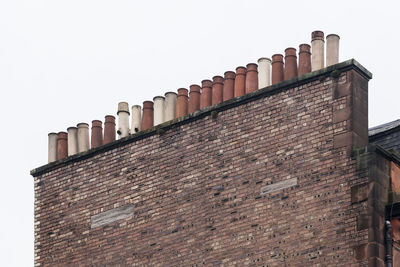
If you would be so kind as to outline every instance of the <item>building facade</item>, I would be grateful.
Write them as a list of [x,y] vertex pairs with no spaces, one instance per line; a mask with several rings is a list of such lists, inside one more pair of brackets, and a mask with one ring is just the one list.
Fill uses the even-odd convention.
[[[380,139],[372,132],[368,135],[368,81],[373,75],[353,59],[287,80],[200,110],[96,148],[48,164],[32,171],[35,181],[35,266],[324,266],[385,266],[391,262],[392,240],[387,241],[386,220],[396,226],[397,206],[391,204],[399,202],[396,176],[400,180],[399,161],[396,152],[382,145],[382,137],[388,129],[381,129]],[[399,231],[394,227],[393,236]],[[387,210],[391,206],[390,218]]]

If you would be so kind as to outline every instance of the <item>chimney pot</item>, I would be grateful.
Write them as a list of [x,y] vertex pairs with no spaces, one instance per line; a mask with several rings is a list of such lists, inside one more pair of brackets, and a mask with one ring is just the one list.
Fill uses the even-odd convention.
[[236,74],[234,86],[234,97],[236,97],[241,96],[245,94],[246,82],[246,74],[247,70],[245,67],[241,66],[240,66],[236,68]]
[[94,120],[92,121],[91,136],[91,148],[95,148],[103,145],[103,143],[102,122],[99,120]]
[[234,96],[234,86],[236,74],[232,71],[228,71],[224,73],[223,95],[223,101],[225,101],[233,98]]
[[247,69],[245,87],[245,92],[248,93],[258,90],[258,65],[254,63],[250,63],[246,65]]
[[160,124],[164,122],[164,110],[165,98],[162,96],[157,96],[153,98],[154,106],[154,125],[156,125]]
[[200,107],[201,109],[206,107],[211,106],[212,102],[212,81],[210,80],[204,80],[201,82],[202,86],[202,92],[201,96]]
[[111,115],[107,115],[105,116],[104,129],[104,144],[106,144],[115,141],[116,137],[116,128],[115,117]]
[[281,54],[274,54],[272,57],[272,84],[276,84],[283,81],[284,77],[284,70],[283,55]]
[[259,70],[258,77],[258,81],[259,89],[264,88],[271,85],[271,59],[269,58],[264,58],[266,57],[258,59],[258,72]]
[[65,132],[59,132],[57,135],[57,160],[63,159],[67,157],[68,155],[68,148],[67,133]]
[[49,163],[53,162],[57,160],[57,133],[52,132],[48,134],[48,161]]
[[324,33],[321,31],[315,31],[313,32],[312,33],[312,39],[311,43],[312,51],[312,55],[311,53],[312,58],[311,62],[312,66],[312,71],[318,70],[324,68]]
[[298,72],[297,69],[297,60],[296,49],[291,47],[285,50],[284,78],[285,80],[292,79],[296,77],[297,77]]
[[188,114],[188,90],[185,88],[180,88],[176,91],[178,91],[177,101],[176,110],[176,118],[178,118],[184,116]]
[[338,35],[334,34],[328,34],[326,38],[327,43],[326,48],[326,66],[334,65],[335,64],[339,63],[339,42],[340,38]]
[[215,105],[221,103],[223,100],[223,81],[224,81],[223,77],[219,76],[215,76],[213,77],[212,92],[212,105]]
[[78,140],[77,131],[78,131],[77,127],[69,127],[68,129],[67,127],[68,139],[68,156],[78,153]]
[[129,117],[130,113],[129,110],[129,106],[127,102],[120,102],[118,105],[118,109],[117,113],[118,117],[118,129],[117,133],[119,136],[119,138],[122,138],[128,136],[130,131],[129,130]]
[[143,104],[143,112],[141,128],[142,130],[146,130],[152,127],[153,127],[154,121],[154,103],[151,101],[144,101]]
[[78,125],[77,123],[78,132],[77,130],[78,140],[78,153],[86,151],[89,149],[89,125],[86,123],[79,123]]
[[131,109],[132,111],[132,126],[131,124],[132,131],[131,129],[132,134],[139,132],[141,130],[142,118],[142,109],[140,105],[133,105]]
[[189,102],[188,113],[192,113],[200,109],[201,88],[199,85],[193,84],[194,85],[190,85],[190,91]]
[[299,76],[311,72],[311,51],[310,53],[311,46],[308,44],[300,44],[299,47],[299,59],[298,74]]
[[165,93],[165,121],[169,121],[175,119],[176,111],[177,94],[174,92],[169,92]]

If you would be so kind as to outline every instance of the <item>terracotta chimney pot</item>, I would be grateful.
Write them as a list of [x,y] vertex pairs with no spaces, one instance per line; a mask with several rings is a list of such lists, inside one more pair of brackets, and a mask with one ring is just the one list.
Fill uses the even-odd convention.
[[151,128],[152,126],[153,128],[154,120],[154,103],[151,101],[144,101],[143,104],[143,112],[141,128],[142,130],[146,130]]
[[307,44],[301,44],[299,47],[299,61],[298,74],[299,76],[311,72],[311,51],[310,53],[311,46]]
[[201,96],[200,107],[201,109],[206,107],[211,106],[212,102],[212,81],[210,80],[204,80],[200,83],[202,83],[202,92]]
[[99,147],[103,145],[103,135],[102,122],[99,120],[94,120],[92,121],[91,136],[91,148],[94,148]]
[[297,58],[296,49],[294,48],[288,48],[285,50],[285,54],[284,73],[284,79],[286,80],[295,78],[298,76],[297,63]]
[[176,91],[178,91],[177,99],[176,112],[176,118],[178,118],[184,116],[188,114],[188,90],[184,88],[180,88]]
[[57,160],[63,159],[67,157],[68,155],[68,148],[67,133],[65,132],[59,132],[57,135]]
[[254,63],[250,63],[245,67],[247,67],[246,80],[245,88],[245,92],[248,93],[258,90],[258,65]]
[[201,88],[199,85],[193,84],[194,85],[190,85],[189,102],[188,113],[192,113],[200,109]]
[[215,105],[221,103],[223,100],[223,84],[224,80],[223,77],[219,76],[215,76],[213,77],[212,92],[212,105]]
[[105,115],[104,130],[104,139],[103,143],[106,144],[115,141],[116,137],[116,128],[115,117],[111,115],[107,115],[106,117]]
[[236,74],[232,71],[228,71],[224,73],[224,77],[223,94],[223,101],[225,101],[233,98],[234,96],[234,86]]
[[313,32],[312,33],[312,39],[311,43],[312,51],[312,62],[311,60],[312,67],[312,71],[318,70],[324,68],[324,33],[321,31],[315,31]]
[[234,86],[234,97],[236,97],[241,96],[245,94],[246,82],[246,74],[247,70],[245,67],[241,66],[240,66],[236,68],[236,74]]
[[276,84],[282,82],[284,78],[284,70],[283,55],[281,54],[274,54],[272,57],[272,84]]

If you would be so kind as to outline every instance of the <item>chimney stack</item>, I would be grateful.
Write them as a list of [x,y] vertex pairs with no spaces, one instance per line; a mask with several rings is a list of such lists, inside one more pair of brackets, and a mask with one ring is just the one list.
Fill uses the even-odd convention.
[[176,111],[177,94],[174,92],[169,92],[165,93],[165,121],[169,121],[175,119]]
[[77,124],[78,131],[77,129],[78,140],[78,151],[79,153],[82,152],[89,150],[89,125],[86,123],[81,123]]
[[338,35],[334,34],[329,34],[326,38],[327,45],[326,46],[326,66],[334,65],[335,64],[339,63],[339,42],[340,38]]
[[111,115],[107,115],[106,117],[105,115],[104,130],[104,144],[106,144],[115,141],[116,137],[116,130],[115,117]]
[[129,110],[129,106],[127,102],[120,102],[118,105],[118,109],[117,113],[118,117],[118,128],[117,133],[119,137],[120,139],[129,135],[129,114],[130,116]]
[[298,74],[299,76],[311,72],[311,58],[310,45],[306,44],[301,44],[299,47],[299,61]]
[[91,148],[95,148],[103,145],[103,135],[102,122],[99,120],[94,120],[92,121],[91,136]]
[[151,101],[144,101],[143,104],[143,112],[141,126],[141,130],[146,130],[154,126],[154,103]]
[[225,101],[233,98],[234,96],[234,90],[235,76],[236,76],[235,72],[231,71],[228,71],[224,73],[224,77],[223,94],[223,101]]
[[236,97],[241,96],[245,94],[246,82],[246,74],[247,70],[245,67],[241,66],[240,66],[236,68],[236,74],[234,86],[234,97]]
[[67,129],[68,137],[68,156],[78,153],[78,140],[77,131],[77,127],[70,127]]
[[201,88],[199,85],[193,84],[194,85],[190,85],[189,102],[188,112],[189,114],[194,112],[200,109],[200,102],[201,92]]
[[59,132],[57,135],[57,160],[63,159],[67,157],[68,155],[68,148],[67,133],[65,132]]
[[164,121],[164,110],[165,98],[162,96],[157,96],[153,98],[154,106],[154,125],[162,124]]
[[260,58],[258,61],[258,85],[259,89],[264,88],[271,85],[271,77],[270,79],[271,73],[271,59],[267,58]]
[[188,114],[188,90],[184,88],[180,88],[176,91],[178,91],[177,99],[176,112],[176,118],[178,118],[184,116]]
[[134,105],[131,107],[132,113],[132,119],[131,130],[132,134],[136,133],[140,131],[141,131],[142,115],[142,109],[140,105]]
[[282,82],[284,78],[284,68],[283,55],[281,54],[274,54],[272,57],[272,84],[276,84]]
[[48,163],[49,163],[53,162],[57,160],[57,134],[53,132],[48,134]]
[[212,105],[215,105],[221,103],[223,100],[223,77],[219,76],[215,76],[213,77],[212,90]]
[[296,49],[294,48],[288,48],[285,50],[285,54],[284,73],[284,79],[286,80],[290,79],[295,78],[298,76],[297,64],[297,60]]
[[313,32],[312,33],[312,39],[311,43],[312,51],[312,55],[311,53],[312,59],[311,63],[312,65],[312,71],[318,70],[324,68],[324,33],[321,31],[315,31]]
[[254,63],[250,63],[246,65],[247,69],[245,86],[245,90],[246,94],[254,91],[258,90],[258,65]]
[[201,96],[200,107],[201,109],[206,107],[211,106],[212,102],[212,81],[208,80],[204,80],[200,83],[202,83],[202,91]]

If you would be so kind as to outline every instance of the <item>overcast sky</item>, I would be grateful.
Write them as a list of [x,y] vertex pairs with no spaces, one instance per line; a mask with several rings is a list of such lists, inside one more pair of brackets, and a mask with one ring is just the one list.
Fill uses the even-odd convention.
[[94,119],[104,120],[106,114],[116,115],[118,101],[127,101],[130,105],[139,104],[158,95],[197,83],[263,57],[270,57],[276,53],[283,53],[286,47],[297,47],[302,43],[310,43],[312,30],[322,30],[326,34],[335,33],[340,35],[340,61],[354,58],[374,74],[369,84],[369,125],[374,126],[400,118],[399,100],[400,90],[398,85],[400,54],[397,50],[400,40],[399,29],[400,21],[398,1],[235,1],[207,1],[154,1],[48,0],[0,0],[0,102],[1,120],[0,143],[2,150],[0,196],[1,213],[0,228],[0,255],[2,266],[33,266],[33,178],[28,174],[31,169],[47,163],[47,133],[62,131],[81,122],[90,122]]

